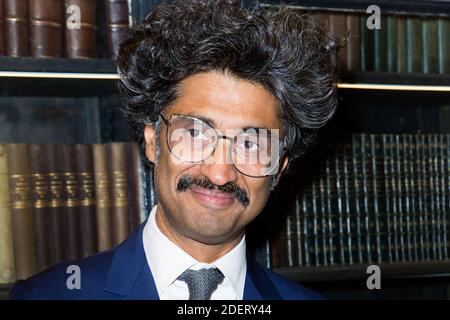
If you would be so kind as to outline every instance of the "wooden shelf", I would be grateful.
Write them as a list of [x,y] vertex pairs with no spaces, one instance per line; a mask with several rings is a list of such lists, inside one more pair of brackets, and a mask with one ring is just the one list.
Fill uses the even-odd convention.
[[278,5],[283,2],[289,5],[304,7],[308,9],[328,9],[365,12],[370,5],[378,5],[383,13],[396,13],[420,15],[450,15],[450,3],[446,0],[379,0],[375,1],[371,0],[293,0],[289,1],[271,0],[260,1],[263,6],[272,5]]
[[[362,265],[330,266],[298,267],[291,267],[279,268],[273,269],[292,280],[303,283],[314,282],[337,281],[366,280],[370,276],[366,272],[367,268],[370,264]],[[379,264],[381,272],[382,279],[400,279],[415,278],[438,277],[450,277],[450,260],[446,261],[413,262],[395,263],[389,263]]]

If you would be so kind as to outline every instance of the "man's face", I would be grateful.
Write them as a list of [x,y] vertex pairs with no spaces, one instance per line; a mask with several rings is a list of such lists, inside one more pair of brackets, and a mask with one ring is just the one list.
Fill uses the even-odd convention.
[[[200,163],[184,163],[174,157],[166,144],[167,125],[163,123],[159,140],[160,154],[155,170],[155,178],[160,210],[172,230],[181,235],[205,244],[219,244],[228,242],[241,235],[246,225],[252,221],[263,209],[268,199],[273,177],[250,177],[239,172],[234,165],[227,160],[232,147],[229,140],[220,139],[214,152],[208,160]],[[265,89],[259,85],[221,73],[212,71],[191,76],[185,79],[181,84],[178,97],[173,104],[164,110],[164,117],[169,120],[172,115],[179,114],[208,119],[221,134],[229,136],[243,128],[256,128],[279,129],[281,139],[285,134],[277,115],[276,99]],[[146,155],[150,161],[155,162],[155,134],[153,126],[145,126]],[[285,157],[280,164],[279,178],[287,163]]]

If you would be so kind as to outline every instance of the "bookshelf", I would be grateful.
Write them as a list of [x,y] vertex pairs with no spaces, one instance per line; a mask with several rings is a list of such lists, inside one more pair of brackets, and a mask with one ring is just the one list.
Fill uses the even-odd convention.
[[[7,136],[3,142],[46,142],[93,143],[131,140],[128,127],[118,111],[119,99],[116,83],[118,78],[113,61],[109,59],[79,59],[57,58],[48,59],[0,57],[0,91],[5,101],[23,101],[31,108],[36,102],[32,99],[60,99],[80,116],[75,120],[82,127],[75,133],[69,130],[57,138],[49,131],[38,139],[31,133],[27,136]],[[395,134],[423,132],[428,133],[450,133],[450,118],[448,108],[450,97],[450,74],[398,73],[374,71],[348,71],[343,73],[338,84],[341,102],[340,109],[336,117],[324,131],[332,132],[366,134]],[[348,265],[314,266],[280,266],[273,268],[290,279],[328,291],[327,283],[337,283],[341,291],[335,296],[344,298],[348,283],[365,283],[367,263]],[[368,5],[377,4],[387,13],[419,14],[427,16],[450,15],[450,3],[443,1],[373,1],[367,0],[353,1],[341,0],[313,1],[288,1],[290,5],[300,8],[363,12]],[[441,261],[380,263],[384,280],[408,279],[417,282],[416,287],[420,290],[422,279],[437,278],[441,283],[434,286],[446,285],[450,288],[450,261]],[[297,189],[297,176],[282,179],[280,194],[287,190],[292,204],[292,189]],[[6,298],[10,285],[0,285],[0,298]],[[160,1],[148,1],[145,5],[140,1],[133,1],[133,6],[152,6]],[[269,214],[286,208],[288,201],[283,205],[275,208],[268,207]],[[270,231],[272,237],[280,237],[279,231],[282,221],[278,221],[278,230]],[[264,1],[262,5],[268,7],[280,1]],[[246,1],[247,6],[251,6],[259,1]],[[276,219],[283,220],[285,213],[281,213]],[[24,117],[16,122],[30,121]],[[262,254],[262,260],[271,258]],[[143,15],[139,12],[141,21]]]

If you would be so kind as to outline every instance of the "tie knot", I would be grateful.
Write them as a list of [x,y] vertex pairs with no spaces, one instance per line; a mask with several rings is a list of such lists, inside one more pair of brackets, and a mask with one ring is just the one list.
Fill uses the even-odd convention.
[[188,285],[189,293],[189,300],[210,300],[212,294],[217,288],[220,283],[222,283],[224,276],[221,271],[217,268],[207,268],[209,269],[192,270],[188,269],[181,274],[178,278],[178,280],[183,281]]

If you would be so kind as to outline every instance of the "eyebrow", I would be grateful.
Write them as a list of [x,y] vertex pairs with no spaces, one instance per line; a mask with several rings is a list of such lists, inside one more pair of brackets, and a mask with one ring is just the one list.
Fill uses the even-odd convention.
[[[216,122],[212,119],[199,115],[195,114],[185,114],[188,116],[197,118],[203,121],[212,127],[217,128],[217,126]],[[272,129],[266,127],[262,127],[246,126],[247,127],[240,128],[238,129],[242,129],[245,132],[249,130],[255,130],[258,134],[259,132],[259,130],[263,130],[263,129],[268,130],[268,131]]]

